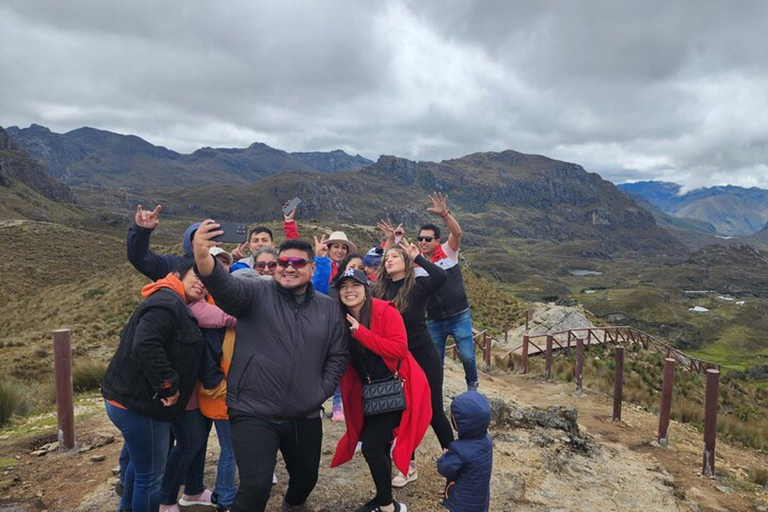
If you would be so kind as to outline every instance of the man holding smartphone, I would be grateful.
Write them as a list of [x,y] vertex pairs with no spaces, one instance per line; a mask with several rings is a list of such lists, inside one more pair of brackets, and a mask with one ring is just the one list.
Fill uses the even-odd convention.
[[282,511],[309,511],[306,501],[317,481],[321,450],[322,432],[320,406],[334,392],[346,367],[349,354],[341,311],[335,301],[315,291],[311,283],[314,270],[314,251],[311,245],[301,240],[286,240],[279,248],[274,280],[244,281],[231,276],[210,254],[209,249],[217,244],[211,240],[222,233],[215,221],[207,220],[202,222],[193,239],[194,258],[201,280],[220,308],[237,319],[236,343],[227,381],[227,403],[231,422],[232,442],[240,475],[240,485],[232,511],[264,511],[269,498],[277,451],[282,451],[290,477]]

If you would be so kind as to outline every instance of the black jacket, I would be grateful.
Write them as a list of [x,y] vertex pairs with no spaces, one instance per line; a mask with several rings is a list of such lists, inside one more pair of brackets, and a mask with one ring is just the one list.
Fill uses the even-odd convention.
[[323,294],[315,292],[310,283],[304,302],[298,303],[291,291],[280,288],[274,280],[242,280],[231,276],[217,261],[213,273],[201,279],[221,309],[238,319],[234,352],[227,379],[227,406],[231,409],[258,416],[274,419],[297,419],[317,411],[322,403],[333,393],[345,370],[349,354],[341,312],[337,303]]
[[[204,347],[202,334],[193,315],[182,298],[170,289],[160,289],[147,298],[134,312],[121,334],[120,343],[106,371],[103,386],[103,398],[115,401],[132,411],[159,419],[172,419],[184,409],[193,391],[201,362]],[[177,391],[181,392],[178,401],[172,407],[164,407],[159,399],[173,395]]]

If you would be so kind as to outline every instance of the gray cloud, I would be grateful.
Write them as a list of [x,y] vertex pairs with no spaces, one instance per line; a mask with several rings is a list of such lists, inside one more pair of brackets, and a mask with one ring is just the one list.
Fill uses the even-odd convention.
[[598,1],[548,2],[536,1],[404,0],[396,2],[307,1],[210,3],[197,1],[69,2],[16,0],[0,3],[0,124],[38,123],[60,132],[87,125],[136,135],[182,152],[204,146],[243,146],[257,140],[285,150],[326,150],[340,148],[374,158],[380,154],[394,154],[414,159],[439,160],[478,151],[513,149],[573,161],[614,181],[665,178],[692,187],[725,183],[768,187],[768,60],[768,36],[761,26],[768,12],[766,2],[662,1],[630,2]]

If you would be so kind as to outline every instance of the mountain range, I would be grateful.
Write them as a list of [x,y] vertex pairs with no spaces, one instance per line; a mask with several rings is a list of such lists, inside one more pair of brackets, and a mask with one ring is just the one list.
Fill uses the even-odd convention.
[[721,186],[697,189],[682,194],[682,185],[674,183],[655,181],[646,181],[617,185],[620,189],[634,196],[639,196],[664,213],[678,219],[686,219],[699,222],[698,228],[706,228],[706,224],[712,225],[717,234],[725,236],[737,236],[750,235],[760,231],[768,222],[768,190],[757,188],[745,188],[734,186]]
[[64,181],[74,192],[78,204],[94,211],[114,211],[129,215],[137,204],[163,203],[165,215],[188,218],[214,217],[218,219],[252,222],[273,221],[284,199],[298,195],[302,200],[301,218],[321,220],[327,225],[352,224],[373,225],[384,216],[413,229],[423,222],[436,220],[426,212],[428,194],[436,190],[449,194],[451,206],[463,221],[468,246],[492,248],[497,251],[533,243],[580,256],[606,258],[622,253],[681,255],[687,251],[676,239],[656,224],[654,217],[611,183],[575,164],[511,151],[479,153],[440,162],[417,162],[393,156],[381,156],[376,163],[338,151],[327,153],[288,153],[256,142],[245,149],[203,148],[187,156],[151,144],[139,138],[86,127],[59,135],[37,124],[25,129],[7,128],[8,137],[42,166],[52,176]]
[[300,171],[326,173],[358,169],[373,162],[359,155],[353,156],[339,150],[329,152],[291,153],[276,149],[262,143],[254,143],[246,148],[202,148],[190,154],[181,154],[163,147],[154,145],[134,135],[124,135],[88,127],[83,127],[61,135],[34,123],[29,128],[7,127],[6,132],[16,145],[42,164],[48,174],[71,186],[86,185],[109,188],[119,187],[134,190],[152,190],[170,186],[228,183],[237,186],[248,185],[265,177],[287,171]]

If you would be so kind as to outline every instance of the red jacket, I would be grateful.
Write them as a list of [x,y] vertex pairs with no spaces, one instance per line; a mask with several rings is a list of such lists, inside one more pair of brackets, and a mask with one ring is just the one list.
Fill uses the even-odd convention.
[[[424,372],[408,351],[406,330],[402,318],[393,303],[377,299],[373,299],[370,329],[360,326],[353,336],[361,344],[381,357],[388,368],[392,371],[396,370],[398,361],[402,361],[399,374],[404,381],[405,396],[407,407],[403,412],[399,426],[394,430],[395,444],[392,455],[394,464],[403,474],[407,474],[411,456],[422,440],[430,423],[432,415],[429,385]],[[352,459],[363,428],[364,420],[362,409],[362,381],[352,364],[348,364],[347,369],[341,380],[342,398],[344,407],[347,431],[338,443],[331,467],[335,467]]]

